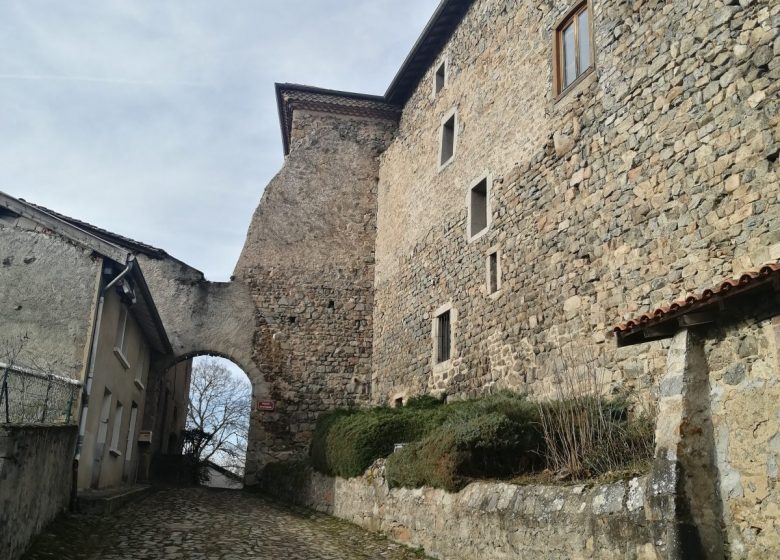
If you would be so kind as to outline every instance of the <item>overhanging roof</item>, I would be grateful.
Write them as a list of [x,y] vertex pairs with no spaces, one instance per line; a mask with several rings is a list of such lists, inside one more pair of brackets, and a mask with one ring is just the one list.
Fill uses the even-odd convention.
[[371,95],[319,88],[296,84],[276,83],[276,94],[284,151],[285,155],[289,154],[292,113],[295,109],[306,109],[346,115],[388,119],[397,119],[402,109],[412,94],[427,70],[434,62],[475,0],[442,0],[395,76],[384,96]]
[[727,305],[735,304],[747,296],[753,298],[767,294],[771,297],[780,298],[780,263],[772,262],[761,267],[758,271],[748,272],[735,279],[728,279],[713,287],[698,294],[690,294],[686,298],[658,308],[650,312],[615,326],[613,330],[619,347],[672,337],[679,329],[713,322],[719,313],[726,309]]
[[292,125],[293,111],[302,109],[333,114],[390,120],[396,121],[400,114],[400,109],[385,102],[384,97],[314,87],[296,84],[276,83],[275,87],[285,156],[289,153]]
[[[130,262],[134,260],[133,247],[126,247],[114,242],[120,240],[129,241],[128,245],[135,245],[136,251],[141,245],[149,250],[153,248],[71,218],[67,217],[24,200],[15,198],[0,191],[0,208],[5,208],[14,214],[28,219],[61,236],[114,262],[118,268],[117,273]],[[172,348],[148,286],[141,270],[139,262],[135,259],[130,275],[136,288],[137,302],[132,311],[155,350],[164,353],[172,353]]]
[[408,55],[387,90],[384,97],[387,102],[401,107],[406,103],[424,74],[439,55],[472,4],[474,0],[442,0]]

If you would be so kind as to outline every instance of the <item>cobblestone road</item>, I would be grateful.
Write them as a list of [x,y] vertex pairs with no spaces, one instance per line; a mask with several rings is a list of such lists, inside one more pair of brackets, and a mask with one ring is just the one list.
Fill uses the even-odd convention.
[[110,516],[62,516],[37,540],[24,560],[175,560],[363,560],[374,559],[405,560],[425,558],[420,554],[334,518],[304,510],[288,509],[243,491],[225,491],[195,488],[158,491]]

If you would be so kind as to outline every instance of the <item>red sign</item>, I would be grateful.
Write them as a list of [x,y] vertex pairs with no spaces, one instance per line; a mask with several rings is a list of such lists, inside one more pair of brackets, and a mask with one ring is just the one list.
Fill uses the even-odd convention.
[[257,403],[257,411],[272,412],[275,410],[275,401],[271,400],[259,400]]

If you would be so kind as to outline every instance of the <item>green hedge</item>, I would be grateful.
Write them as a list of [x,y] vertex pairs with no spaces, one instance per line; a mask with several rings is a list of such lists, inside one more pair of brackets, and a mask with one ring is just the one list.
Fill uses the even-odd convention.
[[[321,473],[347,478],[361,475],[378,458],[389,457],[385,471],[390,486],[417,487],[427,485],[456,491],[475,478],[504,478],[549,469],[560,473],[553,460],[562,443],[568,442],[570,432],[575,434],[592,429],[589,416],[600,410],[596,417],[608,419],[597,429],[607,429],[608,441],[597,432],[587,439],[594,445],[575,449],[583,469],[563,475],[571,478],[597,476],[652,456],[653,422],[628,422],[626,400],[591,401],[587,399],[545,403],[532,403],[524,396],[505,391],[483,398],[445,404],[431,397],[412,398],[403,408],[380,407],[366,410],[336,410],[322,415],[318,420],[310,452],[312,466]],[[557,421],[558,430],[551,434],[549,428],[551,416]],[[393,453],[395,443],[407,444],[400,451]],[[546,432],[542,428],[543,417],[548,427]]]

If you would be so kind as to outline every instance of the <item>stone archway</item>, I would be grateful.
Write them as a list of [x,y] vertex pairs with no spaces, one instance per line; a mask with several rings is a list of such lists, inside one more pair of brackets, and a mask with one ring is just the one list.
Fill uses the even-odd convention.
[[[268,399],[267,386],[264,379],[256,373],[253,375],[248,372],[248,367],[231,356],[222,352],[211,350],[201,350],[190,352],[182,356],[168,357],[154,364],[152,368],[156,378],[163,379],[164,375],[178,364],[196,358],[209,356],[224,359],[230,362],[240,369],[247,378],[252,388],[252,395],[249,413],[249,434],[247,440],[246,458],[244,470],[244,481],[247,486],[255,484],[265,465],[275,459],[268,448],[266,435],[262,422],[262,416],[255,403]],[[148,398],[153,406],[149,409],[154,411],[156,399],[160,397],[160,392],[149,391]]]

